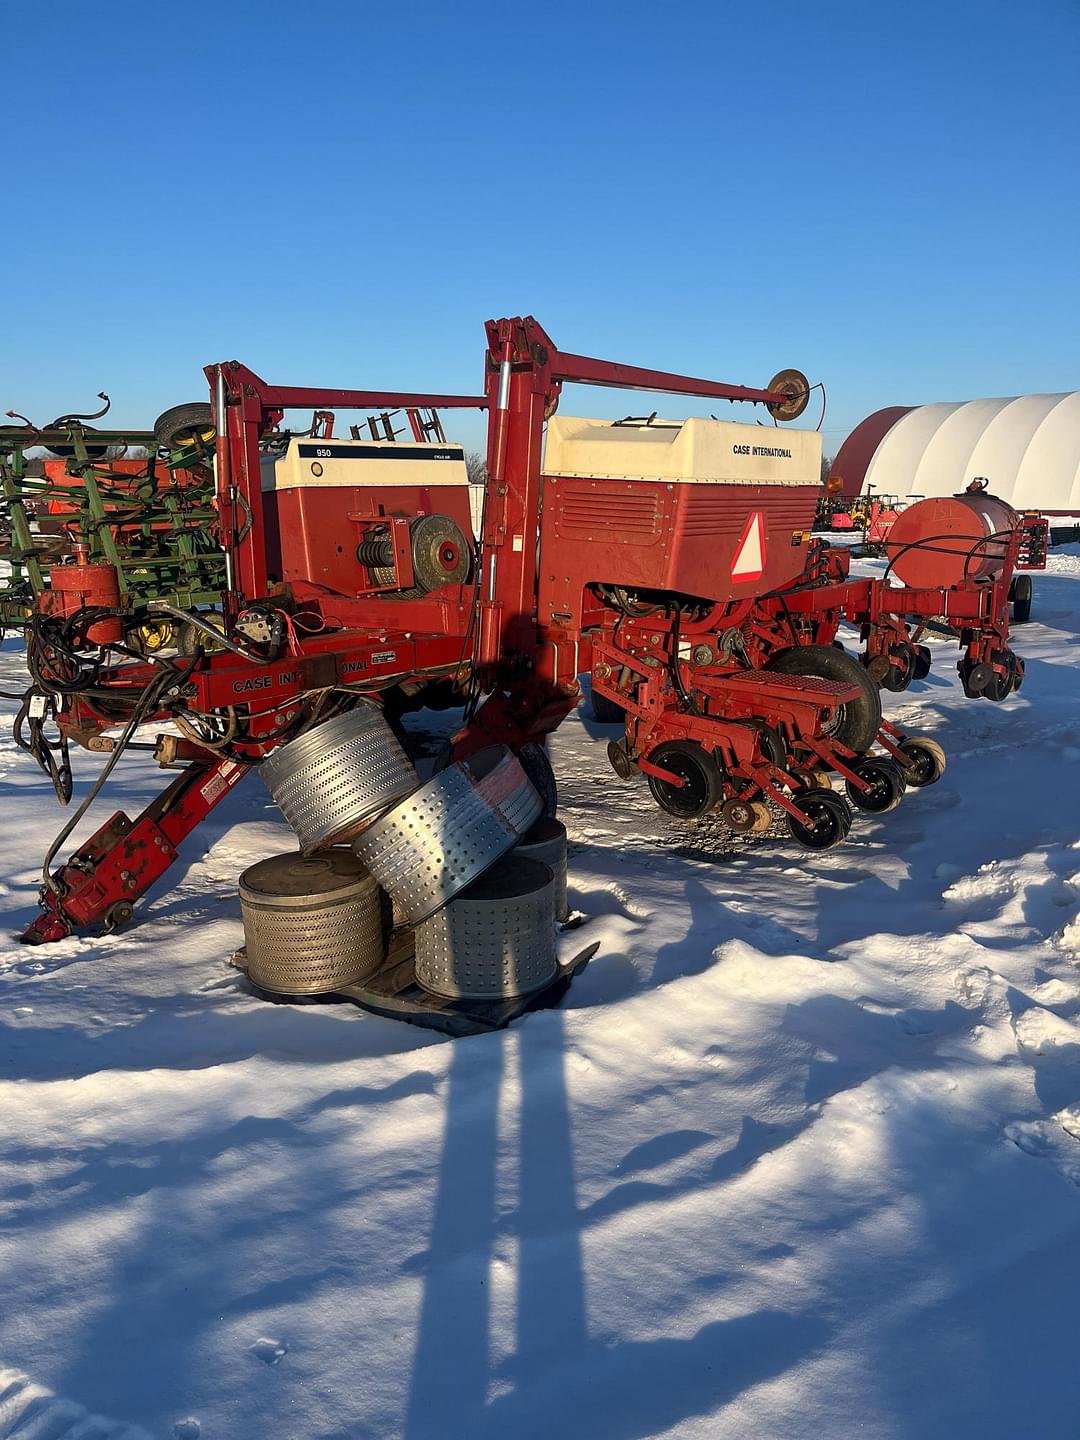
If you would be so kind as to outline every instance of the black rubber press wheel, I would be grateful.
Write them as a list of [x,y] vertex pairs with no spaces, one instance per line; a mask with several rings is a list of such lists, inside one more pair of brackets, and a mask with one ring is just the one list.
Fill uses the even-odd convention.
[[686,784],[678,786],[651,775],[647,776],[649,788],[658,806],[667,813],[681,819],[692,819],[708,813],[719,803],[723,794],[723,774],[717,761],[697,744],[687,741],[671,741],[659,746],[648,758],[651,763],[682,778]]
[[891,757],[883,756],[867,757],[851,767],[856,775],[870,785],[870,790],[860,790],[849,781],[846,782],[846,793],[852,804],[868,812],[882,814],[892,810],[900,803],[906,788],[906,781],[901,767]]
[[905,759],[911,762],[905,769],[904,773],[907,784],[919,788],[934,784],[943,776],[946,766],[946,757],[943,748],[934,740],[923,737],[911,737],[901,742],[899,748]]
[[843,797],[831,790],[822,789],[809,791],[796,797],[799,807],[808,817],[811,823],[807,826],[791,815],[787,814],[787,825],[792,836],[808,849],[821,850],[831,848],[843,842],[850,830],[852,815],[851,809]]

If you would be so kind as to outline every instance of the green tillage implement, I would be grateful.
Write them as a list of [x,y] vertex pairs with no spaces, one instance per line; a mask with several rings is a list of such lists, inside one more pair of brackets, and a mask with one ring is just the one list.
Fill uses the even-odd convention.
[[[33,607],[36,596],[48,587],[48,569],[70,551],[68,538],[88,546],[88,560],[115,565],[122,597],[133,609],[159,598],[182,608],[220,605],[225,579],[224,558],[214,534],[213,478],[206,452],[193,446],[159,457],[153,432],[93,430],[91,439],[78,425],[60,430],[32,430],[27,427],[0,427],[0,529],[7,532],[0,544],[0,560],[7,560],[10,573],[0,577],[0,621],[22,622]],[[71,450],[65,482],[27,474],[26,449],[39,446]],[[116,471],[101,453],[105,446],[116,455],[140,449],[148,456],[144,475]],[[49,514],[49,501],[60,502],[64,512]],[[57,533],[42,534],[41,524],[50,520]],[[177,470],[186,472],[183,485],[174,477]]]

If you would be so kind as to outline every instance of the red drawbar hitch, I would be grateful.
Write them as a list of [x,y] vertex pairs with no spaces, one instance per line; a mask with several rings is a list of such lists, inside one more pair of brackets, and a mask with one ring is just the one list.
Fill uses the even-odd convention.
[[63,939],[78,929],[99,925],[110,931],[130,920],[134,902],[173,864],[180,843],[246,774],[248,767],[224,758],[211,764],[191,763],[133,822],[124,812],[117,812],[62,866],[52,873],[55,887],[43,886],[40,898],[42,912],[19,938],[23,944],[41,944]]

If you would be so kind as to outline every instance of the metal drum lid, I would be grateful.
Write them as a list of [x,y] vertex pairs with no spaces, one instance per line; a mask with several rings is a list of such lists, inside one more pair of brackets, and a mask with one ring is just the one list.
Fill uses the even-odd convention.
[[444,769],[408,798],[368,826],[354,842],[355,852],[395,901],[400,912],[414,925],[432,915],[504,855],[541,815],[543,802],[514,756],[503,746],[492,746]]
[[363,705],[318,725],[274,751],[259,767],[261,776],[298,837],[303,851],[311,852],[351,838],[399,800],[412,793],[420,783],[413,767],[378,706]]
[[550,983],[557,974],[554,879],[549,868],[536,860],[524,859],[515,853],[507,857],[415,930],[415,972],[417,983],[433,994],[453,999],[498,1000],[528,994]]
[[553,817],[544,816],[533,825],[516,847],[514,854],[522,858],[535,860],[545,864],[552,870],[555,884],[555,901],[556,919],[560,921],[566,920],[570,914],[567,897],[567,841],[565,825]]
[[301,995],[330,992],[361,980],[379,968],[385,956],[387,924],[384,897],[377,884],[350,849],[336,849],[312,857],[293,853],[268,858],[249,868],[240,878],[239,886],[249,978],[260,988],[277,993]]

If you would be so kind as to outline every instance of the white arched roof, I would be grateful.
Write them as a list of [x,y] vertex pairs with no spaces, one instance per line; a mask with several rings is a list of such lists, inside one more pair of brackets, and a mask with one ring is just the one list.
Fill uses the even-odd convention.
[[915,408],[902,415],[881,439],[865,471],[864,489],[872,485],[878,494],[933,496],[957,493],[976,477],[987,477],[992,493],[1019,507],[1050,509],[1080,509],[1080,392],[935,404]]

